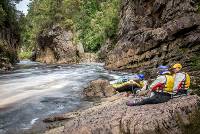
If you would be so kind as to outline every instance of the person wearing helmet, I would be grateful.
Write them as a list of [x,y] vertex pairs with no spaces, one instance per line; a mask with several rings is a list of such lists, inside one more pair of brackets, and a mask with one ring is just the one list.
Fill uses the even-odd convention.
[[157,78],[149,87],[148,90],[151,94],[152,95],[148,98],[141,100],[143,101],[135,102],[127,102],[127,105],[130,106],[135,106],[149,104],[154,104],[166,102],[172,98],[172,92],[174,81],[173,77],[170,72],[167,66],[159,66],[158,69],[159,76]]
[[182,69],[182,65],[178,63],[174,64],[171,68],[171,72],[173,73],[174,77],[174,81],[173,92],[177,94],[176,95],[186,94],[186,96],[190,85],[190,76],[186,73],[181,71]]

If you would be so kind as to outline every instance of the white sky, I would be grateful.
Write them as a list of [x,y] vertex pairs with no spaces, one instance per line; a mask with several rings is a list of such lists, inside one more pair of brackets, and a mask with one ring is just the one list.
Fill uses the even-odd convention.
[[16,4],[16,6],[17,10],[22,11],[25,15],[29,12],[27,11],[28,9],[28,5],[30,2],[30,0],[23,0],[18,4]]

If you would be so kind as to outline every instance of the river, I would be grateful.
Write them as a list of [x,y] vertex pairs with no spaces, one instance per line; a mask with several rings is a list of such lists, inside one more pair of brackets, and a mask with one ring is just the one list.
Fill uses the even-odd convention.
[[49,115],[72,111],[91,105],[92,102],[82,99],[81,94],[82,91],[87,85],[90,81],[101,78],[111,80],[116,79],[126,73],[114,72],[103,69],[103,64],[94,63],[92,64],[62,65],[48,65],[35,62],[27,61],[22,61],[16,65],[14,70],[9,72],[3,73],[0,74],[0,134],[9,134],[20,133],[32,127],[36,121],[46,117]]

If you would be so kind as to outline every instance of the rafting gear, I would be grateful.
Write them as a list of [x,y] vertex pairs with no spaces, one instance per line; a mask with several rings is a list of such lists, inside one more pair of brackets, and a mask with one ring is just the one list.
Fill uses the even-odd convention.
[[121,92],[130,91],[136,93],[136,89],[137,90],[141,88],[141,84],[136,82],[132,80],[122,83],[118,83],[112,84],[112,86],[116,91]]
[[184,72],[182,72],[185,76],[181,83],[179,85],[179,89],[181,89],[185,90],[189,89],[190,83],[190,78],[189,74],[188,74]]
[[160,75],[169,74],[170,74],[170,71],[160,71]]
[[165,66],[161,65],[157,68],[160,70],[168,70],[169,69],[168,66]]
[[182,65],[179,63],[177,63],[173,65],[172,68],[175,69],[182,69]]
[[146,91],[147,87],[147,83],[148,85],[147,81],[144,80],[144,76],[145,78],[144,74],[134,74],[134,75],[127,77],[129,76],[124,76],[117,80],[113,81],[110,82],[111,85],[112,83],[112,87],[118,92],[131,92],[135,94],[136,94],[137,91],[142,89],[143,90],[145,89]]
[[140,80],[144,80],[145,75],[143,74],[138,74],[138,76]]
[[158,76],[156,80],[150,85],[149,90],[151,91],[164,92],[168,93],[172,93],[173,89],[174,81],[174,79],[172,75],[167,74],[165,75]]
[[181,90],[188,90],[190,86],[190,78],[189,74],[188,74],[184,72],[178,72],[180,73],[176,73],[174,77],[174,81],[173,92],[177,92]]
[[172,75],[165,75],[166,80],[164,84],[164,88],[163,91],[166,92],[164,91],[168,92],[172,92],[173,91],[174,79]]
[[170,74],[169,67],[167,66],[160,65],[158,68],[158,72],[157,73],[161,75],[166,74]]

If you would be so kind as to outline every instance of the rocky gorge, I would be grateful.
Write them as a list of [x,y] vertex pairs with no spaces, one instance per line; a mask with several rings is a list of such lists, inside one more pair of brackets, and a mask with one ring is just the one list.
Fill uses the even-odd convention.
[[[199,89],[200,80],[198,67],[195,63],[199,55],[200,47],[200,15],[198,9],[198,1],[194,0],[155,0],[151,1],[147,0],[123,0],[120,13],[120,18],[117,44],[108,50],[105,46],[101,50],[105,51],[105,68],[112,70],[124,70],[134,72],[142,70],[146,73],[149,78],[155,77],[155,69],[159,64],[168,65],[177,62],[181,63],[184,67],[183,69],[191,74],[192,82],[195,86],[194,88]],[[91,83],[87,89],[83,92],[86,97],[109,97],[102,99],[101,103],[88,109],[49,118],[52,122],[62,120],[63,122],[57,127],[46,132],[47,134],[56,133],[83,133],[87,134],[100,133],[123,134],[135,133],[139,134],[154,133],[174,133],[178,134],[191,133],[198,133],[199,131],[195,126],[198,128],[199,123],[193,119],[197,116],[198,121],[199,99],[199,97],[195,95],[186,96],[173,99],[166,103],[133,107],[127,107],[124,103],[131,99],[134,100],[142,99],[135,97],[126,97],[122,94],[114,95],[111,88],[109,88],[109,84],[105,81],[98,80]],[[109,92],[107,96],[106,89]]]
[[[125,106],[128,100],[137,101],[145,97],[129,96],[123,93],[117,95],[108,80],[99,79],[91,82],[88,87],[84,88],[81,86],[88,80],[95,79],[105,75],[98,67],[92,68],[85,65],[84,71],[79,65],[75,66],[61,66],[65,64],[74,64],[82,62],[90,62],[97,61],[98,58],[106,63],[104,67],[109,70],[135,72],[144,71],[147,80],[155,78],[155,72],[158,65],[169,65],[178,62],[184,66],[183,70],[188,72],[191,76],[192,84],[191,89],[197,89],[199,93],[200,83],[199,59],[200,45],[200,15],[198,7],[199,2],[195,0],[122,0],[119,20],[118,33],[116,38],[117,42],[114,45],[112,39],[108,39],[97,54],[86,53],[82,44],[75,41],[75,34],[73,30],[65,29],[58,25],[54,25],[39,32],[36,41],[36,46],[31,60],[44,63],[40,66],[35,66],[26,71],[35,70],[35,72],[30,72],[27,77],[29,81],[27,89],[34,92],[41,91],[41,86],[45,90],[51,89],[49,93],[54,90],[62,87],[63,92],[57,95],[61,95],[55,99],[53,95],[52,100],[56,102],[49,105],[55,104],[56,109],[69,108],[71,111],[71,105],[75,105],[73,95],[75,95],[77,100],[82,101],[82,99],[95,101],[93,105],[80,110],[75,111],[51,116],[44,119],[43,122],[46,126],[44,134],[78,134],[133,134],[168,133],[182,134],[189,133],[199,133],[199,126],[200,122],[199,113],[199,106],[200,98],[196,95],[184,96],[172,99],[165,103],[132,107]],[[12,64],[16,63],[18,60],[16,51],[19,45],[19,37],[9,28],[3,27],[0,31],[0,67],[4,70],[11,68]],[[47,81],[42,83],[37,86],[31,81],[32,75],[37,76],[38,83]],[[73,92],[81,88],[83,89],[82,98],[78,93],[80,92]],[[7,79],[2,77],[4,81],[4,88],[7,88]],[[42,103],[43,105],[48,106],[44,104],[46,100],[38,101],[37,105]],[[33,83],[34,88],[28,86]],[[94,73],[100,75],[87,75]],[[61,100],[62,105],[57,106]],[[51,63],[52,67],[47,68]],[[22,91],[26,92],[22,86]],[[33,118],[37,120],[41,117]],[[68,104],[71,100],[73,103]],[[84,73],[84,77],[80,76]]]
[[[153,69],[162,64],[169,65],[176,62],[180,62],[184,65],[184,69],[191,72],[196,71],[194,62],[199,55],[200,47],[199,48],[200,38],[199,24],[200,16],[198,9],[198,1],[194,0],[186,0],[182,1],[178,0],[157,0],[149,1],[133,0],[135,1],[126,0],[121,2],[120,18],[117,37],[117,42],[115,46],[112,42],[112,39],[107,39],[105,43],[99,51],[99,58],[105,59],[105,68],[113,70],[128,70],[136,72],[139,70],[148,70],[148,72],[154,72]],[[59,26],[55,25],[50,28],[42,31],[37,38],[37,48],[33,59],[37,61],[49,63],[79,63],[81,55],[83,57],[84,50],[83,46],[75,41],[75,33],[70,30],[63,29]],[[150,75],[153,76],[153,73]]]

